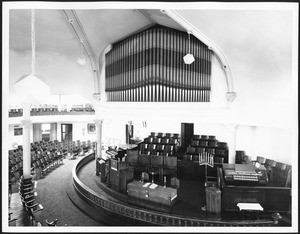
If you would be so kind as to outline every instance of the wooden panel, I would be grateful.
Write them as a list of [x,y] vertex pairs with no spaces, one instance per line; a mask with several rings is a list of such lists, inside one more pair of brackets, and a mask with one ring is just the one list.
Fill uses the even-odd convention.
[[154,189],[149,188],[149,186],[145,187],[145,183],[143,183],[139,181],[133,181],[127,185],[127,189],[129,198],[128,197],[128,202],[132,204],[149,208],[150,208],[155,210],[171,212],[171,207],[173,206],[177,199],[177,189],[172,188],[168,187],[164,188],[163,186],[158,186]]

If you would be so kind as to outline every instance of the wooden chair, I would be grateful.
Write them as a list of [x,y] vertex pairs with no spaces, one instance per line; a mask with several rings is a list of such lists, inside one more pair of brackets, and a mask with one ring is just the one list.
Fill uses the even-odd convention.
[[253,164],[258,163],[262,165],[264,165],[266,161],[266,158],[259,156],[257,156],[257,159],[253,161],[252,160]]
[[187,146],[186,154],[185,152],[183,159],[184,157],[184,160],[192,161],[193,159],[193,155],[197,154],[196,151],[196,147],[189,146],[188,148]]
[[150,155],[150,161],[151,163],[149,168],[148,169],[148,173],[155,173],[153,174],[158,175],[159,181],[162,181],[163,170],[164,164],[164,156]]
[[192,139],[191,144],[190,146],[195,147],[199,147],[199,141],[197,140],[193,140]]
[[48,226],[57,226],[56,223],[57,225],[58,219],[52,220],[54,221],[48,221],[46,218],[45,222],[46,222]]
[[150,144],[150,149],[149,147],[150,153],[150,154],[154,154],[152,155],[156,154],[156,149],[157,145],[155,144]]
[[142,182],[146,182],[150,181],[149,178],[149,174],[146,172],[142,172],[141,175],[141,180]]
[[160,152],[158,153],[164,152],[165,146],[166,145],[161,144],[156,147],[156,152]]
[[153,144],[158,144],[156,145],[161,144],[162,139],[157,137],[153,139]]
[[147,137],[145,138],[144,139],[144,143],[148,143],[147,144],[153,143],[153,139],[155,139],[151,137]]
[[164,161],[163,176],[170,177],[170,178],[175,177],[177,177],[177,157],[169,156],[165,157],[164,156]]
[[274,169],[276,165],[276,161],[270,159],[266,159],[265,163],[264,165],[267,170],[268,176],[270,182],[274,182]]
[[197,140],[201,138],[201,136],[199,135],[193,135],[192,139],[193,139]]
[[291,165],[287,165],[285,170],[286,180],[285,187],[290,187],[291,189],[292,183],[292,167]]
[[165,145],[169,144],[170,139],[168,138],[162,138],[161,143],[161,144]]
[[165,152],[169,154],[171,157],[174,153],[174,146],[170,145],[166,145],[164,151]]
[[175,133],[171,136],[173,137],[171,138],[178,139],[180,138],[180,134]]
[[274,178],[273,178],[275,183],[281,186],[285,186],[286,182],[285,172],[286,166],[286,164],[278,162],[277,162],[275,167],[274,170]]
[[135,175],[135,177],[140,177],[140,174],[143,172],[148,172],[148,169],[151,163],[150,159],[151,161],[150,155],[146,154],[139,154],[138,157],[138,165],[135,169],[134,171]]
[[139,154],[147,154],[150,150],[150,144],[145,143],[141,143],[140,146]]
[[177,178],[173,177],[172,179],[171,177],[170,184],[171,189],[172,188],[179,189],[180,187],[180,180]]
[[138,158],[139,160],[138,150],[128,150],[127,152],[127,156],[126,160],[128,161],[130,166],[137,167],[138,165]]

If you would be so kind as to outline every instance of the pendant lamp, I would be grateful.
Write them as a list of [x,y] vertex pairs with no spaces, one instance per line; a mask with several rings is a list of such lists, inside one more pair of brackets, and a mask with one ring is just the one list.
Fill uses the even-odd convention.
[[13,86],[13,93],[22,104],[31,104],[35,103],[37,104],[42,103],[49,100],[50,94],[50,89],[48,85],[44,82],[39,79],[35,74],[36,73],[35,66],[35,11],[33,8],[31,11],[31,45],[32,49],[31,64],[31,74],[27,75],[23,75]]
[[183,57],[184,63],[188,65],[192,64],[195,60],[194,56],[192,56],[194,55],[190,53],[190,36],[191,32],[189,31],[188,30],[188,35],[189,49],[188,54],[187,54]]

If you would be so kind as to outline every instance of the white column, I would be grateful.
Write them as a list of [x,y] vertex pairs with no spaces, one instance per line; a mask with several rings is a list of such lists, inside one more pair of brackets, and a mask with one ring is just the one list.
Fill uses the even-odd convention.
[[239,125],[231,125],[229,126],[230,130],[229,139],[228,141],[229,155],[228,163],[233,164],[235,163],[236,144],[237,128],[238,130]]
[[102,129],[103,119],[95,119],[94,121],[96,125],[96,138],[97,146],[96,151],[97,153],[96,158],[102,158]]
[[30,134],[32,124],[30,119],[23,119],[21,121],[23,125],[23,174],[24,178],[30,178],[31,176],[31,155]]

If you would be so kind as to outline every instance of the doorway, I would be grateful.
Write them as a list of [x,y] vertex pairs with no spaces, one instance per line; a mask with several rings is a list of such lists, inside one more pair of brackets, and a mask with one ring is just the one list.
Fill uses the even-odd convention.
[[61,124],[61,139],[62,141],[66,141],[67,140],[72,141],[72,124]]
[[43,124],[41,125],[42,133],[42,140],[45,141],[49,141],[50,139],[50,131],[51,127],[50,124]]

